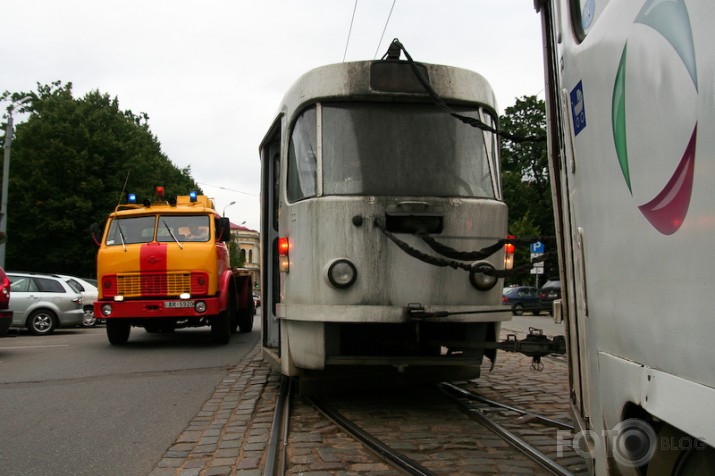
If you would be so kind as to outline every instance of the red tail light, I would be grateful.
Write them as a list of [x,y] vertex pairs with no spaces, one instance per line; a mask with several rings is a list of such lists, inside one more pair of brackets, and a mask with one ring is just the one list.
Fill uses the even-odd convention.
[[288,255],[289,247],[289,242],[287,237],[281,237],[279,238],[278,239],[278,252],[279,256],[286,256]]

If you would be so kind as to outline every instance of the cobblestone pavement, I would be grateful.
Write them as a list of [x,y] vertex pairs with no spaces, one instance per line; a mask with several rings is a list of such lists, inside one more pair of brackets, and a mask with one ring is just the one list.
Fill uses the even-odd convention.
[[[149,476],[208,476],[261,475],[281,376],[264,363],[258,346],[227,375],[201,410],[158,462]],[[543,470],[513,451],[500,439],[464,417],[456,408],[438,400],[439,395],[425,390],[419,400],[396,392],[391,395],[363,395],[358,399],[336,400],[338,409],[387,443],[440,474],[547,474]],[[378,475],[397,474],[394,470],[299,398],[292,405],[288,453],[288,473],[316,476],[331,475]],[[564,358],[546,359],[543,373],[531,371],[528,357],[501,352],[493,372],[484,371],[481,379],[472,383],[472,389],[489,398],[514,404],[568,422],[568,375]],[[555,429],[544,437],[548,444],[555,445]],[[506,324],[502,334],[512,331]]]

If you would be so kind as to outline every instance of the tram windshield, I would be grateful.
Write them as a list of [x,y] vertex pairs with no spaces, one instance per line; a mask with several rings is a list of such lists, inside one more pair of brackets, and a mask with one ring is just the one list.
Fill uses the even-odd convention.
[[[450,196],[495,198],[490,160],[494,161],[494,149],[496,142],[492,134],[467,125],[432,105],[418,104],[370,103],[331,103],[322,105],[322,175],[324,195],[353,195]],[[294,126],[290,150],[288,196],[293,200],[315,195],[314,180],[318,180],[316,162],[316,111],[312,108],[303,113]],[[460,109],[459,114],[483,119],[475,109]]]

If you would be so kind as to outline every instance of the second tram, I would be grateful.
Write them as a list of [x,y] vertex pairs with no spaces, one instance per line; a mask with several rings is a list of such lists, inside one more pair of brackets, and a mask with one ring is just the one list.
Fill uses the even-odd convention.
[[715,3],[706,0],[540,0],[535,2],[543,23],[549,130],[549,158],[559,245],[563,299],[557,310],[567,324],[573,414],[580,432],[560,439],[559,444],[574,444],[592,463],[595,474],[710,475],[715,467],[715,353],[711,295],[714,285],[712,236],[715,232],[715,136],[711,134],[715,118],[715,29]]
[[[382,60],[344,63],[320,67],[305,74],[289,89],[259,149],[262,163],[262,200],[263,294],[262,319],[264,356],[278,363],[284,376],[357,367],[380,368],[416,376],[436,371],[441,377],[478,377],[484,355],[493,360],[501,321],[511,318],[501,307],[503,281],[499,276],[510,256],[503,247],[507,231],[507,207],[501,196],[497,133],[497,107],[492,88],[480,74],[459,68],[401,60],[394,52]],[[448,250],[481,250],[485,252],[459,261]]]

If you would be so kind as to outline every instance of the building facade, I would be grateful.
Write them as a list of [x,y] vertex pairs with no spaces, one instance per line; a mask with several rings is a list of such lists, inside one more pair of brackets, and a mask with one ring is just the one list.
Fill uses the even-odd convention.
[[231,239],[237,246],[237,250],[243,258],[244,263],[243,267],[251,271],[253,276],[254,292],[260,292],[261,275],[260,264],[261,260],[260,253],[260,233],[249,228],[231,223]]

